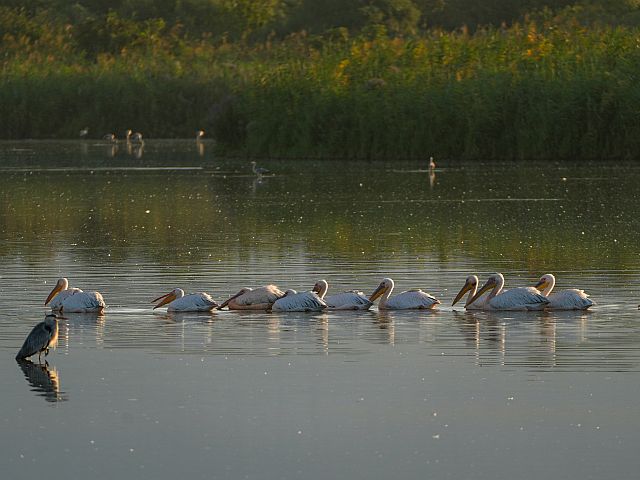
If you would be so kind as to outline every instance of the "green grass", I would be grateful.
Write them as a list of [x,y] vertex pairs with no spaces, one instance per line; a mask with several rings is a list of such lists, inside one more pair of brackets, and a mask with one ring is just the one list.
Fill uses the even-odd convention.
[[640,50],[637,43],[639,30],[605,27],[585,29],[574,24],[517,25],[508,30],[484,30],[474,34],[433,31],[421,38],[390,38],[383,33],[337,41],[300,35],[278,42],[250,46],[177,41],[149,47],[125,49],[117,55],[102,55],[92,62],[56,36],[48,46],[5,41],[1,49],[3,59],[0,74],[0,130],[5,138],[75,138],[81,128],[88,125],[95,136],[132,128],[145,132],[147,137],[191,137],[197,129],[204,128],[221,153],[281,157],[399,158],[444,157],[465,159],[606,158],[635,158],[640,147]]

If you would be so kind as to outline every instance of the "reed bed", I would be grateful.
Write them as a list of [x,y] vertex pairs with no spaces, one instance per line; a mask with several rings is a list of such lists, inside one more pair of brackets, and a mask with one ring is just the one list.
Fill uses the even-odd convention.
[[34,45],[17,37],[5,38],[0,49],[3,56],[0,78],[0,130],[5,138],[74,138],[85,125],[96,137],[112,131],[119,135],[128,127],[144,131],[147,137],[187,137],[204,127],[221,153],[277,157],[404,158],[443,157],[465,159],[635,158],[640,150],[640,30],[620,27],[585,28],[572,22],[536,24],[532,22],[505,29],[484,29],[475,33],[430,31],[418,38],[392,38],[382,28],[351,38],[347,34],[319,37],[294,35],[282,41],[257,44],[218,44],[160,39],[148,44],[90,58],[54,35],[46,44]]

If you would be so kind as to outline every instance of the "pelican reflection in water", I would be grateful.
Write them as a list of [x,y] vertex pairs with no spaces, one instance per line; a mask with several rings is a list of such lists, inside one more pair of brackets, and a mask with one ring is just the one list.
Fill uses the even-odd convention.
[[17,362],[31,387],[33,392],[42,397],[48,402],[56,402],[68,400],[66,394],[60,390],[60,385],[59,376],[57,370],[45,364],[37,364],[25,359],[17,359]]

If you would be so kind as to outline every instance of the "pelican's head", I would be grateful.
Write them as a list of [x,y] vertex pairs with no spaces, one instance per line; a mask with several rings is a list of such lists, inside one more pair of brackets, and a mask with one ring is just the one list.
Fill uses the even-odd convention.
[[155,309],[172,302],[175,300],[184,296],[184,292],[181,288],[176,288],[172,290],[172,291],[153,300],[151,303],[156,303],[154,302],[161,301],[156,305],[152,308]]
[[219,306],[218,305],[217,309],[222,309],[228,305],[230,301],[242,295],[251,291],[253,289],[246,287],[240,290],[235,294],[230,297]]
[[316,293],[322,298],[328,289],[328,282],[325,280],[319,280],[319,281],[315,283],[314,288],[313,286],[312,291]]
[[486,282],[475,295],[471,298],[467,304],[471,304],[489,290],[496,288],[496,286],[500,285],[504,285],[504,277],[499,273],[495,273],[490,276]]
[[388,291],[392,291],[394,287],[394,281],[390,278],[384,278],[374,292],[370,296],[368,300],[372,302],[379,297],[384,293]]
[[59,278],[55,286],[49,294],[44,304],[45,306],[60,292],[67,289],[68,287],[68,282],[67,278]]
[[465,284],[458,293],[453,301],[452,306],[456,304],[464,295],[466,293],[471,290],[475,291],[477,287],[478,283],[478,279],[476,275],[471,275],[466,278]]
[[545,290],[549,285],[554,286],[555,284],[555,277],[551,274],[545,274],[540,278],[538,282],[535,286],[535,288],[541,291]]

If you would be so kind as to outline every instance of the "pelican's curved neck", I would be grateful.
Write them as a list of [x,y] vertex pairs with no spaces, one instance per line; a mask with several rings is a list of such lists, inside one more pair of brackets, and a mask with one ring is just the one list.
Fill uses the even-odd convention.
[[477,282],[472,289],[470,289],[465,305],[465,307],[467,307],[471,304],[471,300],[476,293],[477,291]]
[[545,296],[549,296],[553,289],[554,289],[555,283],[555,278],[551,276],[547,277],[547,285],[543,291],[542,294]]
[[328,290],[328,284],[329,283],[324,280],[322,280],[318,282],[319,289],[317,293],[320,298],[323,300]]
[[493,298],[500,294],[504,286],[504,278],[502,277],[497,277],[495,286],[487,298],[487,302],[488,302]]
[[390,284],[388,285],[387,285],[380,299],[379,304],[379,308],[384,306],[388,300],[394,288],[394,284]]

